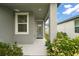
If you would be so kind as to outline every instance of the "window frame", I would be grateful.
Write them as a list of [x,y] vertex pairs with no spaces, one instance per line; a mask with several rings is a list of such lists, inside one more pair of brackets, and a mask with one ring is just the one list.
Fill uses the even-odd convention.
[[75,33],[79,33],[79,32],[76,31],[76,28],[79,28],[79,27],[76,27],[76,21],[78,20],[75,20]]
[[[27,12],[22,12],[18,13],[15,13],[15,34],[29,34],[29,13]],[[27,29],[27,32],[18,32],[18,23],[19,25],[18,20],[18,15],[26,15],[27,17],[27,22],[24,24],[27,24],[27,28],[26,26]],[[23,23],[22,22],[22,24],[23,24]]]
[[76,31],[76,28],[79,28],[79,27],[75,27],[75,33],[79,33],[79,32]]

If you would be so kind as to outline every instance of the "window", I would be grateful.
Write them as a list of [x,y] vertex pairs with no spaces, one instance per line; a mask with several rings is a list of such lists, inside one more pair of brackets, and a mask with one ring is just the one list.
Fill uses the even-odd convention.
[[75,33],[79,33],[79,20],[75,20]]
[[28,34],[29,32],[29,27],[28,29],[29,25],[29,13],[15,13],[15,34]]

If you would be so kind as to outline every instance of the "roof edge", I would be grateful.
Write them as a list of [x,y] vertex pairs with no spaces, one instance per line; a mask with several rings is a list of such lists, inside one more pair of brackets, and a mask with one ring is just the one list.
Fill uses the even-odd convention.
[[71,18],[58,23],[57,25],[67,22],[74,20],[77,18],[79,18],[79,14],[78,16],[74,17]]

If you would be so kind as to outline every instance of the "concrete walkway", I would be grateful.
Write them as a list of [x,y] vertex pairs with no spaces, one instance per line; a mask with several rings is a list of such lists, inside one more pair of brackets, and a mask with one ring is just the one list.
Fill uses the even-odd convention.
[[22,47],[24,55],[29,56],[46,56],[46,50],[45,41],[42,39],[36,39],[34,43],[30,45],[25,44],[27,45],[21,45],[23,48]]

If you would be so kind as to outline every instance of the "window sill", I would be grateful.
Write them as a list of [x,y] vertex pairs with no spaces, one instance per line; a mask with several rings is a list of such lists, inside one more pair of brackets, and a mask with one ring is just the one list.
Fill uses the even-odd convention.
[[30,34],[28,32],[24,32],[26,33],[22,32],[20,33],[15,33],[15,35],[19,34],[24,35]]

